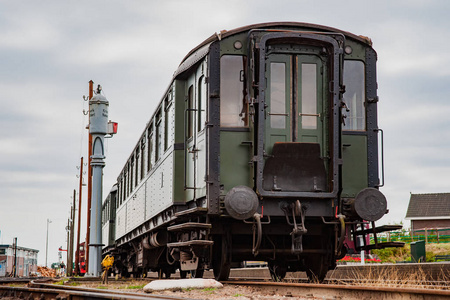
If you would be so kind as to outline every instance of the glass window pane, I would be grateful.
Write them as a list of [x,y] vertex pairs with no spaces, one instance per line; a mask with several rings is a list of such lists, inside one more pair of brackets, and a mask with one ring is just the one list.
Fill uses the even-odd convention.
[[[271,63],[270,78],[270,114],[286,114],[286,68],[285,63]],[[284,129],[286,126],[286,116],[272,115],[270,117],[270,123],[272,128]]]
[[188,93],[188,110],[187,114],[188,122],[187,127],[188,125],[188,130],[187,137],[190,138],[193,136],[194,118],[195,120],[194,113],[194,101],[193,97],[194,97],[193,92],[193,88],[192,84],[189,88]]
[[207,99],[206,90],[207,92],[206,85],[205,76],[201,76],[199,80],[198,88],[199,87],[198,93],[199,97],[198,102],[198,130],[199,132],[204,129],[206,120],[206,97]]
[[364,100],[365,98],[365,88],[364,67],[364,63],[361,61],[344,61],[344,83],[346,90],[343,96],[349,111],[343,110],[343,114],[347,116],[344,120],[345,124],[342,129],[346,130],[360,131],[366,129],[365,110]]
[[[303,114],[309,114],[313,115],[317,114],[317,75],[316,64],[310,64],[304,63],[301,67],[301,101],[302,105],[301,112]],[[302,116],[302,129],[317,129],[317,116]]]
[[245,114],[243,114],[243,93],[244,85],[242,80],[241,82],[241,73],[243,70],[243,57],[241,56],[225,55],[221,57],[220,69],[221,67],[220,95],[221,126],[230,127],[241,127],[245,126]]

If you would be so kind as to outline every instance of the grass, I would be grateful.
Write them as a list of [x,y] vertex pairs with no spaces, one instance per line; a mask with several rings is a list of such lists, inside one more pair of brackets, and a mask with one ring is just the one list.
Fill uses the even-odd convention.
[[69,282],[68,285],[73,286],[80,286],[81,284],[81,283],[73,281],[74,282]]
[[127,289],[141,289],[147,284],[142,284],[138,285],[131,285],[124,287]]
[[63,279],[55,283],[55,285],[64,285],[66,281],[67,283],[68,279]]
[[[376,250],[371,250],[372,254],[376,254],[381,260],[383,262],[393,263],[401,261],[411,261],[411,252],[410,245],[406,244],[404,248],[388,248]],[[437,255],[446,255],[450,254],[450,243],[429,243],[425,245],[426,251],[426,262],[433,262],[435,261],[434,257]]]
[[[400,272],[394,268],[388,268],[390,267],[383,268],[377,267],[377,268],[370,266],[363,271],[355,269],[351,272],[353,280],[351,283],[353,285],[378,286],[400,288],[422,288],[449,289],[447,283],[450,279],[450,273],[446,273],[442,268],[437,277],[438,281],[442,282],[442,285],[437,284],[431,285],[429,281],[431,280],[430,276],[419,264],[415,270],[415,271],[407,273],[403,272]],[[342,283],[347,284],[349,283],[343,279]]]
[[98,286],[97,289],[108,289],[108,287],[106,286]]

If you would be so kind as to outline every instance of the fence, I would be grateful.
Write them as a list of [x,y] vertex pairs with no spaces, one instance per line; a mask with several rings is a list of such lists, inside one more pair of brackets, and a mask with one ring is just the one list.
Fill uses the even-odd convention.
[[[417,230],[401,231],[397,231],[382,233],[378,233],[377,240],[380,242],[392,242],[396,241],[408,243],[421,240],[425,240],[426,243],[450,243],[450,235],[446,233],[450,233],[450,228],[427,228],[425,229]],[[373,243],[373,237],[371,237],[371,243]],[[447,234],[440,234],[445,233]]]

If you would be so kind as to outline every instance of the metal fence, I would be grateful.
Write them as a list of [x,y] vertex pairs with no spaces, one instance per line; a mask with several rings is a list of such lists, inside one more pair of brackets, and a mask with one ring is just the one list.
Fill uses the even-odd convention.
[[[401,242],[410,243],[416,241],[423,240],[427,243],[450,243],[450,228],[426,228],[428,229],[416,230],[412,231],[412,230],[395,231],[391,232],[383,233],[378,234],[377,239],[380,242],[392,242],[397,241]],[[374,243],[372,236],[371,238],[371,243]]]

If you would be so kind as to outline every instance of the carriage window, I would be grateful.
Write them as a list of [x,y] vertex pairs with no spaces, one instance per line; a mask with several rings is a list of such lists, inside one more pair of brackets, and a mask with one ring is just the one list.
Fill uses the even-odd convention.
[[348,113],[344,108],[343,113],[346,117],[344,120],[343,130],[362,131],[366,129],[365,122],[366,124],[365,115],[365,88],[364,65],[363,61],[356,61],[348,60],[344,62],[344,83],[346,90],[343,96],[346,104],[349,110]]
[[124,173],[125,178],[124,187],[125,187],[124,196],[124,202],[129,195],[129,175],[128,177],[129,169],[129,164],[127,164],[127,168],[125,170],[125,175]]
[[270,123],[272,128],[284,129],[286,126],[286,116],[284,116],[286,113],[286,68],[285,63],[271,63],[270,78],[270,97],[271,101],[270,114]]
[[144,178],[145,172],[145,141],[146,143],[145,134],[141,141],[141,148],[142,154],[141,161],[140,172],[141,176],[140,179],[142,180]]
[[136,158],[135,175],[135,188],[138,184],[139,180],[139,168],[140,162],[139,164],[140,156],[140,150],[138,147],[136,150]]
[[159,160],[161,152],[161,147],[162,129],[162,121],[161,123],[162,113],[160,108],[156,116],[156,134],[155,153],[155,162]]
[[301,76],[302,84],[301,89],[302,105],[302,114],[308,115],[302,117],[302,128],[307,129],[317,129],[317,116],[313,116],[317,114],[317,75],[316,64],[311,64],[303,63],[301,69]]
[[152,165],[153,139],[153,119],[148,130],[148,139],[147,162],[148,163],[147,168],[147,172],[151,171]]
[[221,57],[220,68],[221,72],[220,87],[220,110],[221,112],[220,117],[221,126],[228,127],[241,127],[245,126],[245,113],[243,110],[244,97],[243,93],[244,87],[244,82],[242,78],[244,66],[244,60],[242,56],[225,55]]
[[198,114],[198,127],[197,127],[199,132],[204,129],[205,125],[206,117],[206,97],[207,99],[206,90],[206,85],[205,76],[201,76],[198,83],[198,110],[197,108]]
[[194,122],[195,118],[193,117],[194,113],[193,85],[192,84],[189,88],[188,93],[188,98],[187,109],[188,107],[187,116],[187,128],[188,126],[187,138],[191,138],[193,135],[193,130],[194,132],[193,126],[194,128]]
[[170,105],[169,99],[169,95],[167,95],[164,101],[165,113],[165,122],[164,140],[164,152],[169,146],[169,103]]
[[131,159],[131,165],[129,175],[130,173],[130,194],[133,190],[134,186],[134,179],[135,181],[133,174],[134,174],[133,170],[134,172],[134,165],[135,167],[134,160],[134,154]]

